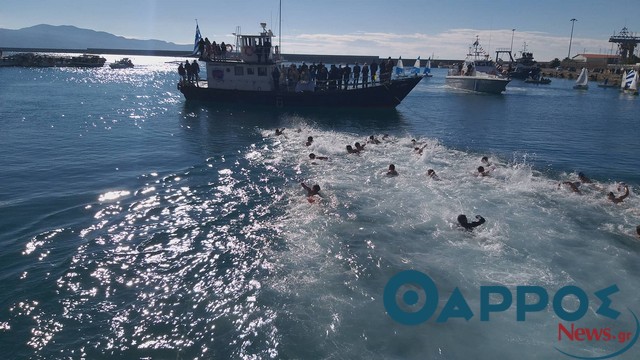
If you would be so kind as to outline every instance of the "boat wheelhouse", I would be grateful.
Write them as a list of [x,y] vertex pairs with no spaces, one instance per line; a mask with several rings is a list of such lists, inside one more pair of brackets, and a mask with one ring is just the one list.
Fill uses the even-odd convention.
[[[263,105],[281,107],[382,107],[391,108],[397,106],[416,85],[422,79],[421,75],[370,84],[361,82],[356,86],[344,87],[336,85],[337,80],[329,74],[325,80],[320,70],[316,73],[308,68],[299,68],[294,65],[284,66],[279,47],[272,44],[273,33],[266,29],[266,23],[261,23],[263,30],[259,35],[248,35],[236,34],[236,44],[223,46],[206,51],[202,59],[206,65],[206,81],[195,81],[181,80],[178,87],[187,100],[195,100],[211,102],[232,102],[247,105]],[[293,66],[295,70],[288,70]]]

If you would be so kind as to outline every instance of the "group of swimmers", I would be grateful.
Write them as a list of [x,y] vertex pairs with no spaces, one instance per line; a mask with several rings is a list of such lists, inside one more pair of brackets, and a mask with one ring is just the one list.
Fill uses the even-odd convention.
[[[465,214],[460,214],[457,218],[458,225],[468,231],[487,222],[482,216],[476,215],[477,221],[469,222]],[[371,134],[364,145],[357,141],[354,146],[346,145],[347,154],[359,154],[364,151],[367,144],[379,144],[382,142]],[[566,185],[574,192],[580,194],[581,192],[578,187],[583,183],[590,184],[601,190],[595,183],[581,172],[578,175],[580,181],[576,182],[564,181],[557,186]],[[482,165],[478,166],[475,176],[484,177],[490,176],[490,172],[496,169],[487,156],[482,156],[481,161]],[[607,193],[607,199],[616,204],[624,201],[629,195],[629,187],[625,184],[620,184],[618,191],[624,189],[624,193],[618,197],[612,192]],[[320,196],[320,186],[316,184],[310,187],[303,183],[300,184],[307,192],[308,201],[313,203],[312,198],[316,195]],[[421,145],[413,138],[412,143],[415,154],[421,155],[428,144]],[[386,175],[392,177],[398,176],[399,174],[394,164],[389,164]],[[427,169],[427,177],[432,180],[436,181],[440,180],[434,169]],[[310,152],[309,157],[310,161],[321,160],[325,161],[330,159],[325,156],[319,156]],[[305,144],[307,147],[313,145],[313,137],[309,136]],[[284,135],[284,128],[282,129],[276,129],[276,135]],[[640,225],[637,225],[636,232],[640,239]],[[385,140],[389,139],[386,133],[381,139]],[[302,131],[299,128],[298,132]]]
[[[561,185],[564,185],[574,192],[578,194],[583,194],[579,188],[582,184],[592,184],[597,190],[602,190],[602,188],[594,184],[592,180],[587,177],[584,173],[580,172],[578,174],[579,181],[575,182],[568,181],[564,181],[557,185],[559,189]],[[617,197],[613,191],[607,192],[607,199],[614,203],[619,203],[623,202],[625,198],[629,197],[629,189],[627,184],[621,183],[618,187],[618,191],[622,191],[624,188],[624,193]]]

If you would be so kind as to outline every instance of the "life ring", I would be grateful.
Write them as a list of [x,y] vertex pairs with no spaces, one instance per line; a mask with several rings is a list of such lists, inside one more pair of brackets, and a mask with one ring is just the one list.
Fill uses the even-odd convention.
[[254,51],[253,52],[253,47],[251,46],[245,46],[244,51],[245,55],[249,56],[253,55]]
[[233,45],[229,44],[226,44],[226,51],[228,52],[232,52],[233,50]]

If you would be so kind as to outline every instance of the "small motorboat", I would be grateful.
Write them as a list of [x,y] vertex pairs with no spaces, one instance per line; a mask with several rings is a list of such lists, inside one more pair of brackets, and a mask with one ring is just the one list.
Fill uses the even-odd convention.
[[135,66],[129,58],[124,58],[109,64],[110,68],[115,69],[132,68]]

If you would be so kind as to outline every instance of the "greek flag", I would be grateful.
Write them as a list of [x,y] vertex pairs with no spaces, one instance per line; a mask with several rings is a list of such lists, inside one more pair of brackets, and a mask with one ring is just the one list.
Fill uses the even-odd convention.
[[198,24],[196,26],[196,30],[194,44],[194,49],[192,55],[196,55],[196,54],[198,51],[198,44],[202,37],[201,36],[201,35]]

